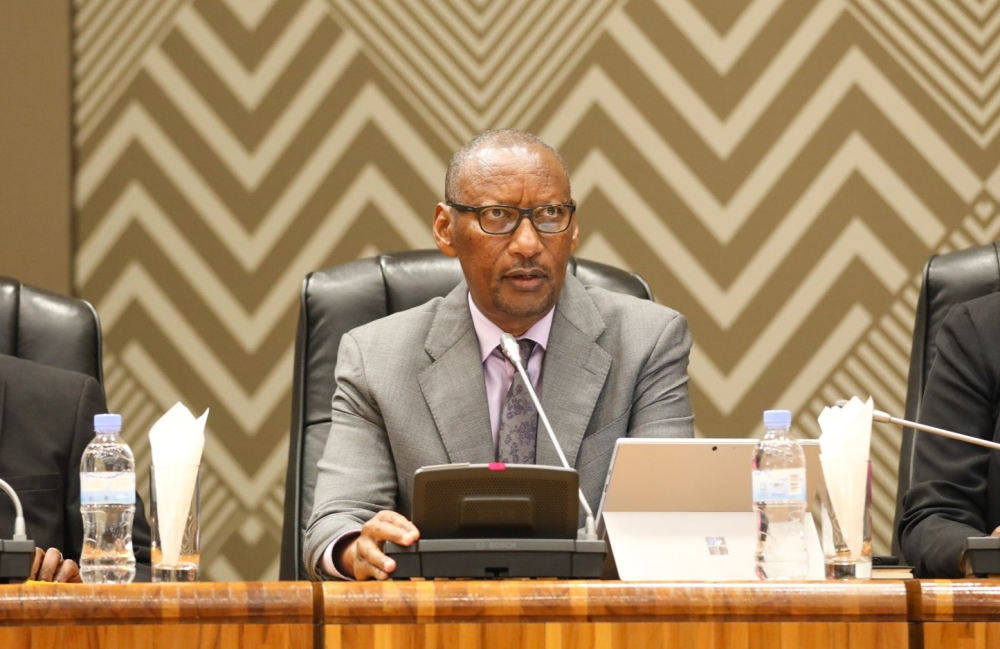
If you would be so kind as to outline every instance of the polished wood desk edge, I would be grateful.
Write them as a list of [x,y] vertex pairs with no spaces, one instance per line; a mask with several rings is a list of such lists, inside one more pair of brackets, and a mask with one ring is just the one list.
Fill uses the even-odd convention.
[[862,583],[838,582],[657,583],[526,581],[445,581],[435,582],[323,583],[324,620],[327,624],[451,622],[476,621],[508,622],[587,621],[705,621],[829,621],[904,622],[908,620],[906,585],[898,581]]
[[919,621],[927,622],[1000,621],[1000,580],[989,581],[967,580],[915,580],[909,588],[919,596]]
[[505,581],[499,582],[468,581],[357,583],[260,582],[256,583],[139,584],[124,586],[62,585],[42,584],[0,586],[0,625],[17,626],[59,625],[70,622],[83,625],[176,623],[183,624],[407,624],[461,622],[508,623],[531,622],[672,621],[763,622],[802,621],[887,622],[945,622],[1000,621],[1000,581],[915,581],[730,583]]
[[221,582],[217,583],[101,585],[75,584],[40,584],[0,585],[0,625],[17,625],[62,624],[68,621],[87,625],[179,622],[184,623],[290,623],[315,624],[322,610],[321,601],[322,593],[317,585],[304,582]]

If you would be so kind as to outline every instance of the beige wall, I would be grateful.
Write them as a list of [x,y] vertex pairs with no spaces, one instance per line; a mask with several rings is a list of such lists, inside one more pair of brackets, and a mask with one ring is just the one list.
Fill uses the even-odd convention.
[[70,4],[68,0],[25,2],[18,0],[0,0],[0,274],[16,277],[23,282],[64,293],[71,291],[70,259],[71,243],[71,143]]

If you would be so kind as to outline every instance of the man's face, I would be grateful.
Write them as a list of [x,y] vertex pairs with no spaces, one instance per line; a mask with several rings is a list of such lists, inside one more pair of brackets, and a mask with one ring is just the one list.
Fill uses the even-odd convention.
[[[433,228],[437,246],[447,255],[459,258],[473,301],[483,314],[502,329],[514,335],[521,335],[549,311],[556,301],[564,282],[568,258],[577,246],[578,230],[575,217],[567,231],[555,234],[539,234],[528,218],[524,218],[514,232],[500,235],[484,233],[474,213],[460,212],[440,202],[436,209]],[[459,170],[458,194],[451,199],[468,206],[506,205],[524,208],[571,202],[569,181],[559,160],[543,147],[518,147],[511,148],[487,148],[480,151]]]

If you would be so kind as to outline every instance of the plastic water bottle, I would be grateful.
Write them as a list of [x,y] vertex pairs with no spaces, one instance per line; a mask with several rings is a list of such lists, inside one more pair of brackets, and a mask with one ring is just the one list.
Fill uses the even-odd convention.
[[805,518],[807,514],[806,491],[806,467],[804,453],[798,441],[789,435],[792,416],[789,410],[768,410],[762,415],[766,432],[755,448],[752,465],[753,498],[758,534],[756,553],[756,574],[763,580],[787,580],[804,579],[808,572],[808,553],[805,540]]
[[81,461],[80,474],[81,493],[80,497],[84,536],[80,565],[81,579],[87,583],[130,583],[135,577],[135,560],[132,544],[132,527],[135,509],[135,463],[133,454],[126,442],[121,438],[121,416],[117,414],[100,414],[95,416],[95,436],[85,450]]

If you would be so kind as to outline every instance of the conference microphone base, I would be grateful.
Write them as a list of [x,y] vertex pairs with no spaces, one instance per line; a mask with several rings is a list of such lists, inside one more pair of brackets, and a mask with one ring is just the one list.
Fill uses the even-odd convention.
[[0,583],[17,583],[24,582],[30,576],[35,554],[35,542],[30,540],[0,540]]
[[964,568],[967,577],[973,577],[988,578],[1000,575],[1000,537],[969,537],[963,545],[960,562]]
[[384,552],[396,562],[396,568],[391,574],[391,579],[433,578],[497,579],[516,578],[600,579],[607,547],[605,541],[558,539],[439,539],[421,540],[408,547],[402,547],[390,542],[385,543]]

